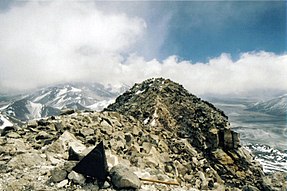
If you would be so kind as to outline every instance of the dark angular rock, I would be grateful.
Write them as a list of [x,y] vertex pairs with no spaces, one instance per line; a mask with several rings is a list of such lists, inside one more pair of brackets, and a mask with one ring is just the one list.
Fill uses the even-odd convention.
[[11,126],[8,126],[4,127],[1,131],[0,129],[1,135],[1,136],[5,136],[7,134],[12,131],[15,131],[17,129],[15,127]]
[[46,126],[50,124],[47,120],[41,119],[37,121],[39,127],[40,126]]
[[233,146],[232,133],[230,129],[225,129],[224,134],[224,147],[229,149],[233,148]]
[[235,149],[239,147],[240,147],[240,134],[236,132],[232,131],[233,146],[234,149],[235,147]]
[[218,131],[214,129],[215,130],[210,130],[209,133],[208,132],[206,139],[208,149],[209,147],[212,150],[218,148],[219,144],[219,138]]
[[83,175],[88,179],[96,179],[101,187],[106,179],[108,174],[107,170],[108,170],[107,162],[104,147],[103,142],[100,142],[97,146],[80,161],[73,169],[74,171],[79,173]]
[[79,161],[80,159],[80,157],[78,153],[74,151],[75,150],[71,147],[70,146],[68,151],[69,155],[68,160],[71,161]]

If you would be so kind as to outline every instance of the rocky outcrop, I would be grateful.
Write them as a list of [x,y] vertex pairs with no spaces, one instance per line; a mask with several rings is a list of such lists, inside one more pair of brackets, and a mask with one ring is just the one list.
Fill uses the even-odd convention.
[[143,122],[145,126],[150,126],[155,127],[152,129],[159,131],[164,130],[174,134],[180,138],[188,138],[190,142],[205,150],[211,150],[220,146],[230,149],[235,148],[239,146],[239,139],[238,134],[230,130],[227,116],[223,112],[212,105],[191,94],[180,85],[169,80],[160,78],[156,79],[151,79],[139,84],[137,84],[127,92],[117,98],[115,103],[108,106],[107,111],[116,111],[125,115],[130,115]]
[[[182,147],[181,151],[184,151],[184,157],[177,158],[173,158],[173,161],[177,161],[185,167],[181,169],[194,169],[185,171],[193,177],[197,177],[197,172],[204,172],[208,168],[212,172],[217,172],[212,177],[220,177],[220,179],[211,178],[207,179],[208,185],[201,184],[200,189],[212,189],[215,182],[222,181],[228,186],[240,188],[246,184],[251,183],[256,186],[261,190],[271,190],[264,182],[263,177],[263,172],[260,166],[240,144],[239,138],[239,134],[230,129],[227,116],[221,111],[208,102],[202,100],[191,94],[180,85],[169,80],[159,78],[147,80],[141,84],[137,84],[128,91],[117,98],[115,103],[109,106],[105,111],[115,111],[125,115],[131,115],[140,121],[144,124],[144,128],[157,135],[162,140],[167,141],[168,152],[179,153],[179,148]],[[198,158],[202,157],[205,159],[202,166],[192,162],[189,166],[184,166],[189,161],[194,161],[193,157]],[[177,137],[177,140],[173,143],[167,138],[166,134],[170,137]],[[179,176],[181,181],[187,181],[184,177]],[[191,147],[194,152],[188,152]],[[178,142],[185,142],[184,145]],[[190,181],[191,185],[196,185]]]
[[[128,92],[119,97],[114,104],[108,107],[108,111],[100,112],[79,112],[30,122],[24,127],[12,130],[0,137],[0,190],[113,190],[125,187],[142,190],[239,190],[254,187],[260,190],[277,190],[284,189],[284,185],[265,176],[260,165],[249,152],[240,145],[238,134],[230,129],[227,118],[224,113],[208,103],[187,92],[182,86],[168,80],[160,79],[148,80],[141,84],[136,85]],[[103,140],[102,148],[105,152],[108,172],[106,180],[103,184],[99,184],[98,180],[89,178],[92,174],[86,174],[74,168]],[[90,160],[91,166],[99,164],[96,160]],[[142,180],[150,180],[154,183],[143,181],[139,183],[138,178]],[[119,164],[125,167],[118,168]]]

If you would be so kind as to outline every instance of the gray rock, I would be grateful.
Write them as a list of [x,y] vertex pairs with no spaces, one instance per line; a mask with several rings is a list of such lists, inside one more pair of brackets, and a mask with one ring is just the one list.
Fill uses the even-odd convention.
[[242,189],[242,191],[261,191],[259,189],[254,186],[250,185],[245,185]]
[[94,130],[90,128],[84,127],[80,130],[80,131],[83,136],[86,137],[90,135],[93,135],[94,134]]
[[225,165],[229,164],[233,164],[234,162],[232,158],[228,155],[221,149],[217,149],[216,151],[212,152],[215,157],[221,164]]
[[78,162],[76,161],[66,161],[64,164],[63,169],[67,171],[68,173],[72,171],[72,170],[76,165]]
[[236,148],[240,147],[240,134],[236,132],[232,131],[233,146],[233,148]]
[[14,169],[21,169],[33,167],[43,165],[44,161],[44,160],[38,153],[34,153],[35,152],[31,153],[26,153],[17,155],[11,159],[8,163],[8,166]]
[[110,174],[112,181],[112,182],[115,187],[120,189],[125,188],[130,188],[137,189],[141,187],[141,182],[137,176],[130,170],[126,167],[121,165],[116,165],[111,169]]
[[65,111],[64,109],[60,115],[70,115],[76,112],[74,111],[76,110],[70,109],[66,109]]
[[47,139],[51,138],[51,134],[50,136],[47,132],[43,131],[40,131],[35,138],[36,140]]
[[229,148],[227,149],[233,148],[233,144],[232,133],[230,129],[225,129],[224,134],[224,147]]
[[27,126],[31,128],[33,128],[37,127],[38,124],[36,120],[30,120],[29,122],[28,120]]
[[47,148],[48,151],[62,154],[67,151],[71,146],[75,152],[80,153],[86,149],[86,146],[78,139],[71,133],[67,131],[64,131],[61,136],[55,141]]
[[87,191],[85,190],[90,191],[99,191],[99,186],[96,184],[89,183],[87,184],[86,184],[82,186],[83,190],[84,190]]
[[71,171],[68,176],[69,179],[71,180],[75,183],[80,185],[84,185],[86,180],[84,176],[83,175],[78,173],[74,171]]
[[55,167],[55,168],[51,170],[51,180],[54,182],[60,182],[64,180],[67,176],[67,172],[64,170],[58,167]]
[[14,132],[9,132],[6,136],[10,138],[20,138],[21,137],[18,133]]

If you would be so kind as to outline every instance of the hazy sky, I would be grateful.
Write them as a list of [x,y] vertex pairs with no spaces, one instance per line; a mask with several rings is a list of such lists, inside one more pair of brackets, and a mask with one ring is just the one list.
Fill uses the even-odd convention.
[[13,90],[23,90],[53,83],[72,81],[92,81],[104,83],[119,84],[124,83],[131,85],[147,78],[163,76],[181,83],[193,93],[198,94],[246,94],[250,93],[287,90],[286,13],[286,3],[282,1],[269,2],[265,1],[255,1],[251,2],[243,1],[207,1],[203,2],[195,1],[156,1],[114,1],[110,2],[98,1],[11,1],[1,0],[0,5],[0,94]]

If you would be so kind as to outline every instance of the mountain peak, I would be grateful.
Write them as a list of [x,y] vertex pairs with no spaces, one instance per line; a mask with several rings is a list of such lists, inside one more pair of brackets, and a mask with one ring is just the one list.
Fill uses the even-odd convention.
[[[124,115],[132,116],[141,122],[143,126],[148,132],[153,133],[165,140],[166,137],[173,137],[183,143],[186,147],[191,148],[186,155],[190,162],[194,153],[199,153],[200,156],[206,159],[208,164],[219,173],[220,177],[228,184],[233,187],[239,182],[233,182],[231,177],[236,178],[238,169],[244,169],[249,171],[253,174],[259,174],[258,169],[254,166],[252,156],[240,145],[239,134],[230,129],[228,118],[225,114],[210,103],[202,100],[189,92],[182,86],[170,80],[161,78],[155,79],[149,79],[139,84],[134,85],[130,90],[118,97],[114,103],[108,106],[106,110],[118,112]],[[242,178],[242,183],[248,180],[249,174]],[[169,146],[173,144],[173,139],[167,140]],[[262,181],[260,177],[256,177],[253,182]],[[261,185],[263,189],[268,189]],[[173,152],[177,152],[175,148]]]
[[171,89],[172,91],[176,90],[181,92],[181,94],[188,94],[188,91],[184,89],[184,87],[183,86],[168,79],[160,78],[152,78],[147,80],[146,80],[139,84],[135,84],[130,90],[130,93],[135,93],[133,94],[139,95],[143,93],[152,91],[153,92],[156,94],[163,93],[171,93]]
[[[150,128],[156,129],[159,131],[165,130],[182,138],[191,138],[191,143],[201,149],[211,149],[215,148],[219,145],[226,145],[223,140],[222,144],[219,139],[215,140],[207,138],[211,132],[217,132],[229,129],[228,117],[220,110],[216,108],[211,104],[202,100],[189,92],[182,86],[168,79],[158,78],[149,79],[139,84],[135,84],[131,89],[116,99],[115,103],[108,106],[106,110],[111,111],[116,111],[125,115],[130,115],[143,122],[143,124]],[[202,135],[202,131],[207,137],[198,136],[196,135]],[[232,143],[229,147],[232,147]]]

